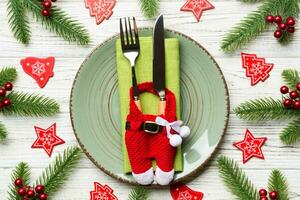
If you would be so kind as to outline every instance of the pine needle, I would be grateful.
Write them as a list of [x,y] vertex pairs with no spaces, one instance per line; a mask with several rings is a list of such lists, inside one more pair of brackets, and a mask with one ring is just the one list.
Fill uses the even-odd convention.
[[258,200],[259,196],[257,190],[245,174],[239,167],[237,163],[232,159],[230,159],[224,156],[220,156],[217,160],[217,165],[219,169],[220,178],[221,177],[225,184],[229,189],[238,199],[245,200]]
[[40,117],[45,116],[52,116],[57,113],[59,112],[59,104],[54,100],[48,97],[31,94],[24,93],[20,92],[12,92],[6,97],[9,98],[11,102],[11,106],[7,107],[8,108],[4,107],[1,111],[4,115],[9,115],[30,116],[36,116]]
[[278,194],[278,200],[289,200],[288,184],[287,183],[286,179],[282,173],[278,170],[273,170],[269,178],[269,180],[268,187],[269,191],[276,191]]
[[300,75],[298,71],[297,70],[289,69],[285,69],[287,70],[283,70],[282,75],[282,77],[284,81],[290,89],[294,89],[296,88],[296,84],[300,82]]
[[280,136],[281,141],[285,144],[289,145],[294,144],[300,141],[300,117],[292,122],[286,127],[283,130]]
[[15,68],[11,67],[5,67],[0,70],[0,87],[2,87],[5,83],[10,82],[14,82],[16,80],[17,76],[17,72]]
[[51,9],[51,16],[49,17],[45,17],[41,14],[42,6],[40,2],[35,0],[25,0],[24,3],[25,8],[29,9],[33,14],[37,21],[41,21],[44,27],[49,30],[56,33],[59,37],[60,36],[66,40],[72,42],[76,42],[81,45],[86,45],[90,42],[90,38],[88,33],[86,29],[84,27],[74,20],[67,16],[67,14],[63,11],[55,6],[54,5]]
[[30,40],[30,30],[28,18],[26,15],[26,11],[24,8],[23,4],[23,0],[8,0],[7,6],[8,18],[9,18],[8,22],[15,38],[24,44],[28,44]]
[[145,17],[149,18],[153,18],[157,15],[159,7],[159,0],[139,0],[140,2],[140,6],[143,13]]
[[4,123],[3,125],[0,121],[0,141],[3,141],[7,136],[7,131],[4,125]]
[[262,98],[264,99],[260,99],[252,100],[248,101],[239,105],[234,111],[238,117],[243,119],[256,121],[263,120],[288,119],[294,116],[296,117],[300,117],[300,113],[298,110],[290,109],[285,108],[280,100],[275,100],[272,98]]
[[22,162],[20,163],[19,163],[13,171],[12,174],[11,180],[12,182],[9,187],[8,196],[8,200],[22,200],[22,196],[21,198],[17,193],[17,188],[14,183],[17,178],[21,178],[23,182],[23,185],[28,185],[30,180],[30,169],[27,163]]
[[148,192],[149,194],[148,189],[147,191],[144,187],[140,186],[138,186],[134,188],[130,191],[129,197],[128,195],[128,200],[148,200]]
[[36,185],[40,185],[40,184],[45,186],[45,192],[49,197],[53,194],[58,190],[59,190],[62,185],[67,179],[77,164],[78,164],[81,157],[81,151],[79,147],[71,147],[66,149],[62,155],[58,155],[53,163],[49,165],[38,179],[36,182]]

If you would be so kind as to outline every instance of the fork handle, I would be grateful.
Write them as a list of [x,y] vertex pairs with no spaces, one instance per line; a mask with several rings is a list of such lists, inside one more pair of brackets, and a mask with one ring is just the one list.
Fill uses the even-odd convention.
[[139,92],[137,83],[135,70],[135,66],[132,66],[132,81],[133,91],[133,95],[134,101],[139,110],[141,110],[141,107],[139,99]]

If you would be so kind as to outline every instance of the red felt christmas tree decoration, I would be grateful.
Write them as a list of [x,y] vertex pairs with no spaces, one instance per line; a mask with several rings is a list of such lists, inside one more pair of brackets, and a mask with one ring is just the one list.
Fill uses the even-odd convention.
[[187,2],[182,6],[181,11],[189,11],[193,13],[198,22],[199,22],[202,15],[203,11],[211,9],[215,8],[214,7],[208,0],[187,0]]
[[118,200],[118,199],[113,193],[113,189],[106,185],[104,185],[104,186],[97,182],[94,182],[94,190],[92,191],[90,191],[90,200]]
[[108,20],[113,13],[113,11],[112,11],[116,3],[116,0],[85,0],[85,5],[90,11],[90,16],[95,17],[96,19],[96,24],[98,25],[104,21],[105,19]]
[[187,186],[183,184],[175,184],[170,187],[170,192],[173,199],[174,200],[202,200],[203,198],[203,194],[202,192],[198,192],[193,190]]

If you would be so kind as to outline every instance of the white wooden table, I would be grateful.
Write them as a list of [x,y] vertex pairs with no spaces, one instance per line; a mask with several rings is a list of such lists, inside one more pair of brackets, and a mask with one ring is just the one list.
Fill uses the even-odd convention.
[[[145,19],[140,12],[137,0],[119,0],[110,19],[97,27],[93,18],[89,17],[89,12],[84,6],[83,0],[60,0],[55,3],[87,27],[91,35],[93,41],[88,47],[80,47],[64,41],[56,35],[45,30],[31,18],[32,39],[30,45],[26,46],[19,44],[12,35],[7,22],[6,4],[8,0],[1,0],[0,5],[0,66],[16,66],[20,76],[15,84],[16,90],[45,94],[58,100],[61,106],[61,113],[54,118],[33,118],[1,117],[9,132],[8,138],[5,143],[0,143],[0,199],[6,199],[7,186],[10,182],[10,173],[17,163],[24,161],[30,164],[34,180],[59,152],[63,151],[66,147],[77,144],[70,122],[69,111],[69,97],[74,77],[80,65],[89,52],[97,45],[118,32],[119,17],[136,15],[139,26],[152,26],[154,21]],[[294,68],[300,70],[300,31],[296,32],[294,41],[289,45],[285,47],[280,46],[274,38],[271,30],[265,33],[246,47],[242,52],[255,53],[262,57],[266,57],[267,61],[276,64],[269,79],[264,83],[260,83],[254,87],[250,87],[250,80],[245,77],[245,72],[241,65],[240,50],[228,56],[220,50],[220,42],[225,33],[236,23],[259,5],[242,3],[237,0],[211,0],[216,8],[204,13],[200,23],[196,23],[193,15],[189,12],[181,12],[180,7],[184,4],[185,0],[162,0],[161,5],[161,11],[165,16],[165,27],[183,32],[202,44],[213,56],[219,64],[225,76],[229,89],[231,110],[236,107],[240,103],[248,99],[269,96],[280,97],[279,88],[282,84],[280,76],[282,70],[286,68]],[[269,122],[257,124],[239,120],[232,111],[231,112],[228,130],[216,155],[224,154],[233,158],[240,163],[257,187],[261,188],[267,186],[267,177],[273,168],[278,168],[284,172],[290,185],[291,199],[300,199],[300,145],[288,146],[281,144],[278,134],[287,122]],[[93,182],[97,181],[112,187],[119,199],[126,199],[131,187],[108,176],[93,165],[91,161],[84,156],[79,166],[70,178],[53,199],[58,200],[89,200],[89,193],[93,188]],[[205,199],[212,200],[230,200],[234,198],[226,189],[218,175],[216,164],[215,156],[202,173],[187,185],[205,193]],[[44,89],[40,89],[34,81],[22,71],[18,61],[28,56],[46,57],[51,56],[56,57],[55,75]],[[257,136],[267,136],[268,140],[263,149],[266,161],[254,159],[243,166],[241,152],[232,147],[232,143],[242,139],[247,127]],[[57,121],[57,132],[67,143],[56,147],[50,160],[42,149],[34,149],[30,148],[36,137],[33,126],[38,125],[45,128],[49,126]],[[168,190],[151,190],[149,199],[171,199]]]

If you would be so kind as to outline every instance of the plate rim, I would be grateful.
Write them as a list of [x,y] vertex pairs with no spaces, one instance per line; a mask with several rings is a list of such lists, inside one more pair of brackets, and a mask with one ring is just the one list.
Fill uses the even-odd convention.
[[[185,34],[171,29],[165,28],[165,30],[178,35],[182,37],[187,39],[203,50],[213,62],[216,65],[217,69],[221,75],[221,78],[225,87],[226,105],[226,114],[224,120],[225,123],[221,134],[214,149],[203,163],[196,168],[188,174],[184,176],[173,181],[172,183],[184,182],[188,182],[197,177],[208,163],[214,156],[218,150],[218,149],[221,144],[225,134],[228,127],[230,111],[230,102],[228,86],[225,79],[224,75],[220,67],[216,61],[212,56],[201,44]],[[77,71],[76,75],[72,84],[69,103],[69,113],[73,132],[78,143],[82,150],[92,163],[98,168],[111,177],[128,184],[133,185],[139,185],[137,182],[126,179],[111,172],[104,167],[100,164],[92,157],[84,146],[84,145],[79,138],[76,131],[74,121],[74,115],[72,110],[74,91],[75,85],[83,67],[96,50],[100,48],[108,43],[114,39],[119,37],[120,33],[117,33],[107,39],[93,48],[91,52],[87,55]],[[153,28],[149,27],[139,28],[139,31],[146,31],[153,30]],[[158,185],[153,184],[152,186],[157,187]]]

